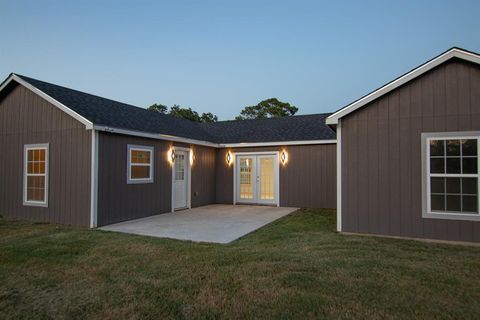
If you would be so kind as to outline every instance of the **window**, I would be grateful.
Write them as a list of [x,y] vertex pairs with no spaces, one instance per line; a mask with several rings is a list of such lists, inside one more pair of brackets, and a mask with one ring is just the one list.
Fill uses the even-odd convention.
[[424,205],[423,216],[427,218],[435,218],[469,220],[480,220],[479,209],[479,177],[478,166],[479,134],[471,135],[467,133],[449,133],[448,135],[434,134],[423,134],[424,139],[424,169],[426,173],[424,177]]
[[152,147],[138,146],[128,145],[127,149],[128,149],[127,183],[148,183],[153,182],[153,152],[154,148]]
[[48,144],[36,144],[34,145],[25,145],[24,150],[24,180],[23,201],[24,205],[39,206],[48,206],[48,152],[49,148]]

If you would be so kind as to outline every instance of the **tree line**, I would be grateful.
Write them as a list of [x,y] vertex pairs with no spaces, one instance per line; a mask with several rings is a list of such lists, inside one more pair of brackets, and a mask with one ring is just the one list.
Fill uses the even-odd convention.
[[[275,117],[293,116],[298,111],[297,107],[289,103],[280,101],[276,98],[270,98],[260,102],[256,105],[250,106],[246,106],[235,119],[237,120],[256,119],[261,119]],[[192,121],[205,123],[216,122],[218,121],[218,117],[210,112],[200,114],[191,108],[182,107],[175,104],[169,109],[166,105],[156,103],[148,107],[148,111],[157,112],[187,119]]]

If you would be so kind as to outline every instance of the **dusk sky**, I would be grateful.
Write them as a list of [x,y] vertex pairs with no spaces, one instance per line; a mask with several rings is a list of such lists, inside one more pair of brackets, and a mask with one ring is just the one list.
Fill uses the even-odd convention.
[[143,107],[156,102],[170,106],[176,104],[202,112],[213,112],[222,120],[234,118],[245,105],[253,105],[266,98],[274,97],[298,106],[300,114],[332,112],[453,46],[480,52],[480,1],[258,1],[14,1],[0,0],[0,23],[2,32],[0,48],[0,77],[5,78],[13,72]]

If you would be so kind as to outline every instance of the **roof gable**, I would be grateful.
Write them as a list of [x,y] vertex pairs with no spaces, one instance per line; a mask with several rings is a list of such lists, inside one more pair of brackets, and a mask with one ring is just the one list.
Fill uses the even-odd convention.
[[480,55],[466,50],[454,47],[414,69],[388,83],[381,87],[353,102],[332,114],[326,120],[326,124],[330,125],[334,125],[338,124],[339,119],[349,114],[388,93],[418,77],[453,58],[457,58],[462,60],[471,62],[476,64],[480,64]]

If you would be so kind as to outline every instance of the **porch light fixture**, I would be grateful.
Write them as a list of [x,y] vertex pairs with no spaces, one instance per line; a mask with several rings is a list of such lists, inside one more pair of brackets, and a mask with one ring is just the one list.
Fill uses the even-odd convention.
[[226,160],[228,165],[230,165],[232,161],[232,156],[229,150],[227,153]]
[[280,159],[283,165],[285,165],[287,163],[288,159],[288,153],[284,150],[281,152]]
[[175,159],[175,149],[172,147],[171,147],[168,152],[168,161],[172,164],[174,163]]
[[196,159],[195,154],[194,154],[192,149],[191,148],[189,153],[190,155],[190,160],[189,158],[190,162],[190,166],[191,164],[192,166],[195,160]]

